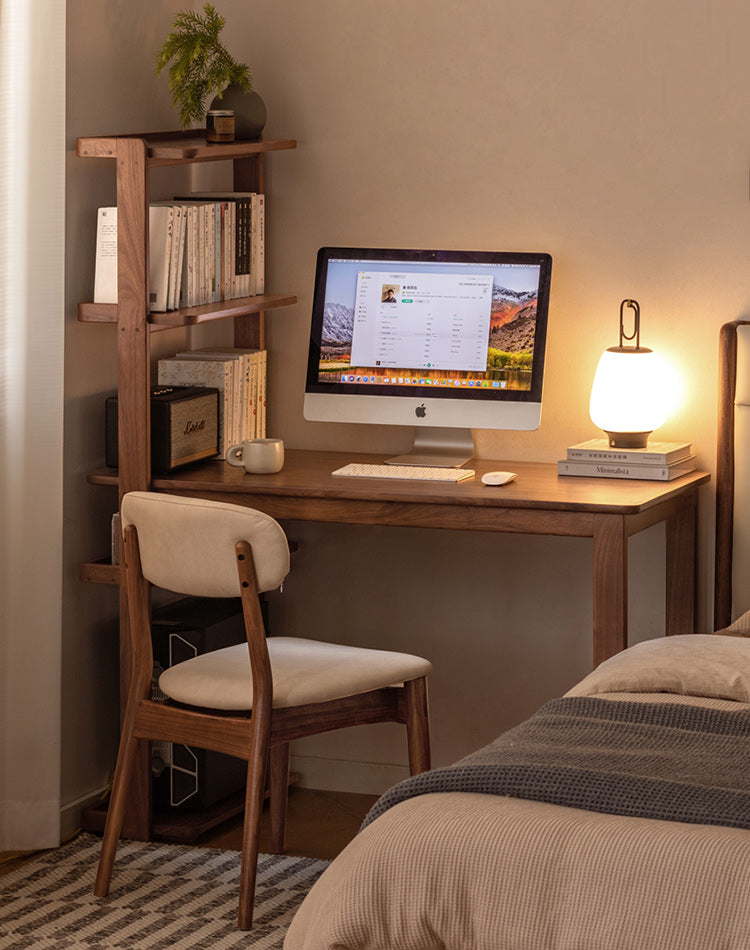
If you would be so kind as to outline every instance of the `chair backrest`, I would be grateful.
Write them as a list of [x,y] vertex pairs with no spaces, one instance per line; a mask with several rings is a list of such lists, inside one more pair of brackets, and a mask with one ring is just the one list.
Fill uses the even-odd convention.
[[237,541],[248,541],[252,550],[259,592],[276,589],[289,572],[289,550],[286,537],[280,525],[271,516],[253,509],[228,503],[148,492],[130,492],[123,497],[121,508],[122,529],[132,524],[136,527],[143,576],[154,585],[177,593],[211,597],[240,597],[235,547]]

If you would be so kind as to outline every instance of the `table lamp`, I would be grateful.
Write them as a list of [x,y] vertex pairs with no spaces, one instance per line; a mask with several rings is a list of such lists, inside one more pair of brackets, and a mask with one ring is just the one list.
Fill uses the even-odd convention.
[[[620,448],[644,448],[652,431],[664,423],[668,415],[669,405],[664,368],[651,349],[640,346],[640,307],[636,300],[625,299],[621,302],[619,345],[608,348],[601,356],[594,379],[590,401],[590,415],[593,422],[607,434],[610,446]],[[624,307],[632,308],[634,312],[634,328],[630,336],[624,332]],[[634,345],[625,345],[624,341],[634,341]]]

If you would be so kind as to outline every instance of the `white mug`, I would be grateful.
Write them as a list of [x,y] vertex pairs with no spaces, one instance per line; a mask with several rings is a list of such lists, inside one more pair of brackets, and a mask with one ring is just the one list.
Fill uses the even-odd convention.
[[282,469],[284,462],[284,442],[280,439],[272,439],[264,438],[246,440],[240,444],[234,445],[228,449],[226,459],[228,463],[237,467],[243,467],[247,473],[263,474],[276,473]]

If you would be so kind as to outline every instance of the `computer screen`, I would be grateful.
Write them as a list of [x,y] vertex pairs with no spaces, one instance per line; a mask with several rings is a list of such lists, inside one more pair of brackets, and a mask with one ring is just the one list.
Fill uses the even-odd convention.
[[[397,458],[401,464],[457,464],[455,457],[472,457],[471,429],[536,429],[540,422],[551,267],[551,257],[544,253],[375,249],[323,247],[318,251],[304,406],[305,419],[410,426],[415,428],[415,454]],[[456,456],[446,449],[453,444]]]

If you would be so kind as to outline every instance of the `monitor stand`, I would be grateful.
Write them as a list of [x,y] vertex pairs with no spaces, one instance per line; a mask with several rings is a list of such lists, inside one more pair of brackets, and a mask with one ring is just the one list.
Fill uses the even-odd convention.
[[438,428],[426,427],[417,429],[412,450],[408,453],[386,459],[386,464],[436,467],[459,468],[475,455],[471,429]]

